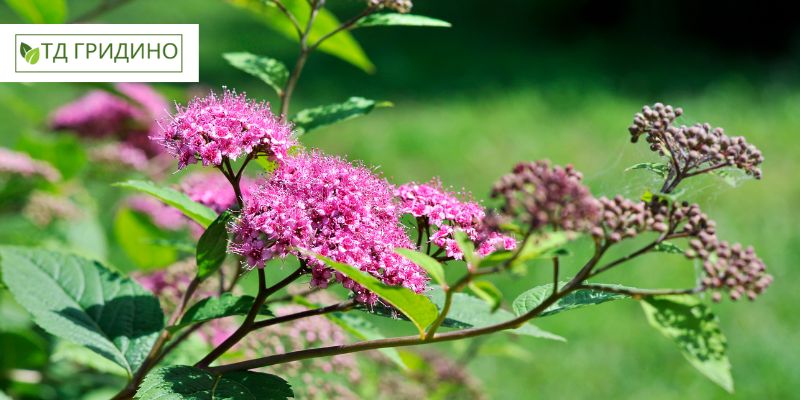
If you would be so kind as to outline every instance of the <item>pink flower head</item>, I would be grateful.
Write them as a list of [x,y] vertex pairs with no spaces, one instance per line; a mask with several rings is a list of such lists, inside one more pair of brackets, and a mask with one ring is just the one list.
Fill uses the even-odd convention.
[[358,301],[372,303],[377,300],[376,296],[344,276],[329,269],[322,262],[297,251],[298,248],[321,254],[339,262],[350,264],[380,279],[388,285],[402,285],[420,293],[424,288],[428,278],[423,270],[394,252],[396,247],[413,248],[410,241],[399,221],[399,212],[393,201],[392,188],[390,184],[363,166],[354,166],[342,159],[315,153],[288,158],[263,185],[256,189],[246,204],[241,217],[232,228],[235,235],[231,250],[246,257],[251,266],[262,267],[267,260],[293,253],[309,264],[312,270],[312,285],[325,288],[333,278],[355,292]]
[[61,176],[59,172],[47,162],[35,160],[25,153],[16,152],[5,148],[0,147],[0,173],[5,174],[11,174],[20,175],[24,177],[31,177],[38,176],[43,178],[48,181],[52,182],[60,180]]
[[213,93],[204,98],[195,98],[185,107],[179,107],[173,118],[162,121],[163,130],[151,138],[166,148],[169,153],[178,158],[180,169],[199,160],[205,165],[220,165],[224,158],[235,159],[241,156],[253,153],[266,156],[276,160],[283,160],[294,142],[291,136],[291,126],[273,115],[268,104],[248,100],[244,93],[238,94],[226,89],[221,99]]
[[186,226],[187,221],[181,212],[177,209],[165,204],[154,198],[144,195],[137,195],[129,198],[127,204],[130,209],[145,215],[158,227],[164,230],[175,231],[179,230]]
[[[192,200],[202,204],[210,208],[219,213],[231,208],[237,203],[234,191],[230,183],[225,177],[218,173],[194,173],[186,177],[180,185],[180,190],[184,193]],[[242,176],[240,183],[240,187],[242,191],[242,195],[245,200],[250,197],[251,190],[255,185],[255,181],[248,177]]]
[[422,219],[433,228],[429,240],[434,244],[446,250],[448,256],[457,259],[463,258],[463,254],[458,247],[453,237],[454,230],[463,230],[470,239],[478,243],[477,252],[482,255],[488,255],[499,247],[509,250],[515,248],[516,243],[513,238],[489,231],[483,223],[485,215],[484,209],[479,203],[468,201],[462,201],[453,193],[444,190],[438,179],[426,184],[409,183],[398,187],[395,191],[395,195],[400,201],[400,211]]

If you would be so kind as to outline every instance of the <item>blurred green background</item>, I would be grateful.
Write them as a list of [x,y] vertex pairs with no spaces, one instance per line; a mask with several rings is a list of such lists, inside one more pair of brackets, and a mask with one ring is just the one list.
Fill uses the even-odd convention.
[[[660,101],[685,108],[687,122],[708,122],[757,145],[766,156],[763,181],[738,180],[735,187],[711,178],[692,185],[692,195],[718,223],[722,238],[754,245],[776,279],[774,285],[757,301],[714,305],[728,339],[737,394],[729,395],[696,372],[671,343],[649,327],[635,301],[623,301],[544,318],[536,324],[568,338],[567,344],[518,337],[515,344],[527,350],[526,359],[486,355],[469,364],[492,399],[548,398],[701,399],[796,398],[800,385],[800,293],[790,284],[799,278],[795,261],[800,257],[800,224],[795,212],[800,200],[800,181],[796,178],[797,158],[800,154],[800,35],[789,10],[779,5],[648,1],[642,2],[417,0],[413,12],[452,21],[452,29],[375,28],[354,33],[378,69],[372,76],[325,54],[314,55],[304,74],[292,109],[339,101],[353,95],[395,102],[396,108],[380,109],[365,117],[316,131],[304,138],[305,144],[375,165],[395,183],[440,177],[446,185],[472,192],[479,199],[484,199],[492,182],[519,160],[547,159],[576,165],[596,194],[636,196],[657,185],[655,179],[640,171],[623,172],[632,163],[657,160],[644,144],[630,145],[626,127],[642,105]],[[136,0],[96,20],[111,23],[199,23],[201,32],[201,91],[226,85],[255,97],[276,100],[264,83],[227,65],[220,53],[244,50],[293,62],[295,46],[244,12],[221,1],[173,0]],[[15,147],[22,136],[41,130],[49,110],[79,96],[87,87],[73,84],[0,84],[0,145]],[[693,265],[678,256],[648,256],[602,277],[602,281],[654,287],[691,285]],[[509,299],[528,288],[547,281],[550,269],[534,265],[527,277],[500,277],[495,280]],[[339,15],[347,15],[362,5],[358,0],[328,0]],[[77,15],[93,6],[91,1],[72,1],[70,12]],[[155,85],[167,95],[180,96],[186,86]],[[17,23],[16,17],[0,5],[0,22]],[[581,261],[577,255],[563,263],[575,269]]]

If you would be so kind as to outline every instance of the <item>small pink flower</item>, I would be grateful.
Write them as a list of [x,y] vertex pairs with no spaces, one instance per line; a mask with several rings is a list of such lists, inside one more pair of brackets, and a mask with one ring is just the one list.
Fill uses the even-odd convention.
[[13,151],[0,147],[0,173],[5,174],[11,174],[20,175],[24,177],[33,177],[38,176],[48,181],[53,182],[60,180],[61,176],[59,172],[48,163],[43,161],[34,160],[28,154]]

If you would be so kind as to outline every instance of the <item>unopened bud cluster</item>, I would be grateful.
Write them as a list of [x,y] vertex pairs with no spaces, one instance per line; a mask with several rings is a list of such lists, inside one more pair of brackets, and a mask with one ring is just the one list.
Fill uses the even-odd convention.
[[508,174],[495,183],[491,194],[492,198],[501,198],[504,202],[500,211],[500,217],[516,220],[527,225],[535,231],[548,226],[565,230],[576,231],[590,230],[601,214],[599,204],[586,186],[581,183],[582,175],[570,166],[563,167],[550,165],[549,161],[521,162]]
[[412,0],[369,0],[369,5],[373,7],[390,9],[397,12],[402,13],[409,13],[413,5]]
[[744,247],[738,243],[731,245],[727,242],[721,241],[717,245],[713,256],[703,262],[703,267],[706,275],[703,279],[702,283],[704,287],[713,290],[713,300],[719,301],[722,295],[721,290],[727,290],[731,299],[735,301],[745,295],[752,301],[771,284],[773,277],[766,273],[766,267],[764,263],[756,254],[752,246]]
[[683,109],[657,103],[651,107],[646,105],[641,112],[635,115],[633,123],[629,128],[634,144],[643,133],[651,149],[661,155],[672,158],[682,174],[687,175],[724,167],[736,167],[759,180],[761,176],[760,165],[764,159],[760,151],[741,136],[727,136],[722,128],[712,128],[709,123],[677,126],[673,125],[676,118],[682,115]]

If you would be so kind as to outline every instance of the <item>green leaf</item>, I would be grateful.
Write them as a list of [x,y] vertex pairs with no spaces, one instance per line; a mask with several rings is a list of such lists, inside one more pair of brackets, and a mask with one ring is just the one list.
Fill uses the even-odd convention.
[[[358,315],[351,313],[336,312],[327,314],[328,319],[357,339],[366,341],[369,340],[377,340],[385,338],[374,325],[364,318]],[[382,348],[378,350],[385,355],[388,359],[398,366],[405,370],[407,367],[403,361],[395,348]]]
[[197,274],[198,279],[204,280],[218,271],[222,265],[227,255],[228,236],[227,223],[231,219],[232,215],[229,211],[225,211],[211,223],[199,239],[196,252],[196,261],[198,269]]
[[733,379],[730,372],[730,363],[726,353],[727,341],[720,329],[718,318],[697,297],[689,295],[674,295],[670,296],[656,296],[644,298],[641,304],[649,323],[665,336],[673,340],[678,346],[686,359],[705,376],[732,394],[734,389]]
[[250,74],[259,78],[275,90],[278,95],[282,95],[285,86],[289,76],[289,72],[286,66],[281,62],[275,59],[246,52],[238,52],[234,53],[226,53],[222,55],[231,65]]
[[163,231],[153,224],[147,217],[128,208],[121,208],[116,215],[113,228],[117,243],[130,260],[141,270],[152,270],[167,266],[177,261],[179,256],[178,251],[173,247],[165,244],[173,237],[170,233]]
[[503,297],[501,291],[491,282],[483,280],[476,280],[478,281],[473,281],[468,284],[469,289],[479,298],[485,301],[491,308],[492,312],[496,311],[501,306]]
[[396,248],[395,252],[422,268],[442,287],[447,287],[444,269],[440,263],[428,255],[410,249],[402,248]]
[[[449,313],[445,321],[445,326],[463,329],[464,328],[483,327],[508,321],[517,317],[512,313],[503,309],[499,309],[493,312],[488,304],[482,300],[464,293],[454,293]],[[525,323],[518,328],[504,331],[510,333],[560,341],[566,341],[563,337],[543,330],[530,323]],[[441,289],[435,288],[427,294],[440,310],[444,306],[445,294]]]
[[284,400],[295,396],[291,387],[286,381],[279,377],[271,374],[251,372],[232,372],[220,376],[216,376],[204,370],[188,366],[176,365],[156,369],[152,371],[145,377],[136,394],[135,398],[145,400],[153,399],[176,400],[184,399],[199,400]]
[[468,265],[473,267],[478,265],[480,260],[478,256],[475,252],[475,248],[474,244],[464,232],[460,230],[456,230],[453,235],[456,242],[460,250],[462,251],[464,260]]
[[[251,309],[255,299],[251,296],[237,296],[229,293],[224,293],[219,297],[208,297],[198,302],[188,309],[178,324],[169,328],[170,330],[175,331],[189,325],[197,323],[230,316],[239,315],[246,315]],[[258,315],[272,316],[273,314],[266,305],[262,305]]]
[[39,49],[38,48],[34,48],[26,53],[24,57],[25,61],[32,65],[36,64],[38,62],[40,55]]
[[26,53],[30,50],[31,50],[31,46],[23,42],[21,42],[20,45],[20,53],[22,57],[25,57]]
[[5,282],[17,302],[33,315],[35,323],[53,335],[83,345],[123,367],[130,375],[140,366],[153,344],[164,324],[164,317],[157,298],[133,281],[113,272],[96,262],[72,255],[44,250],[18,247],[0,247],[0,264]]
[[56,24],[65,22],[67,14],[67,7],[66,0],[5,0],[7,4],[15,13],[28,22],[36,24]]
[[57,363],[65,361],[74,363],[107,374],[111,374],[127,378],[128,372],[119,365],[96,353],[85,347],[65,340],[60,340],[56,346],[50,359],[51,362]]
[[373,100],[357,97],[352,97],[344,102],[311,108],[300,111],[290,119],[295,123],[295,131],[299,134],[307,133],[318,128],[347,120],[367,114],[377,107],[391,107],[393,103],[387,102],[377,102]]
[[657,244],[653,249],[653,251],[674,254],[684,254],[684,252],[681,248],[674,244],[668,241],[664,241]]
[[660,177],[665,178],[670,170],[670,165],[663,163],[658,163],[646,162],[644,163],[638,163],[627,168],[625,171],[640,170],[646,170],[652,172]]
[[[591,305],[596,305],[609,301],[627,298],[627,295],[589,289],[579,289],[561,298],[540,314],[541,317],[555,314],[573,309]],[[553,284],[547,284],[532,288],[518,296],[513,302],[512,307],[517,315],[522,315],[534,309],[553,293]],[[565,282],[560,282],[559,287],[565,286]]]
[[[249,11],[260,21],[278,33],[294,41],[300,41],[297,32],[289,20],[273,2],[258,0],[228,0],[231,4]],[[319,46],[319,50],[339,58],[369,73],[374,72],[375,67],[349,31],[344,30],[329,38]],[[308,37],[308,43],[315,43],[323,36],[337,29],[341,24],[334,14],[324,8],[318,12]],[[282,0],[283,4],[297,19],[301,27],[306,27],[310,14],[310,7],[307,0]]]
[[408,317],[423,336],[426,328],[437,318],[438,314],[436,307],[429,299],[422,295],[417,294],[407,288],[400,286],[390,286],[385,284],[374,277],[352,266],[334,261],[326,257],[315,254],[311,254],[315,257],[322,261],[331,268],[341,273],[380,297],[392,306]]
[[32,158],[48,162],[60,172],[64,181],[76,176],[87,166],[88,160],[84,143],[83,145],[75,135],[52,135],[26,134],[20,138],[15,148],[29,154]]
[[372,14],[358,21],[353,28],[381,26],[407,26],[430,27],[452,27],[449,22],[425,16],[419,15],[395,13],[380,13],[376,14]]
[[521,249],[512,251],[498,251],[482,259],[479,264],[479,267],[488,267],[493,266],[507,262],[512,259],[517,251],[519,254],[511,264],[512,269],[518,267],[531,260],[568,255],[568,250],[561,248],[570,241],[575,239],[578,236],[573,232],[560,232],[550,232],[537,236],[530,237],[526,242],[521,245]]
[[48,356],[47,352],[48,344],[45,340],[36,333],[30,330],[18,331],[0,331],[0,374],[13,369],[37,369],[47,364],[48,360]]
[[209,226],[217,218],[217,214],[211,209],[199,203],[193,201],[185,194],[173,189],[159,186],[151,182],[145,181],[130,180],[130,181],[115,183],[114,186],[125,188],[132,189],[146,193],[179,210],[185,215],[205,228]]

